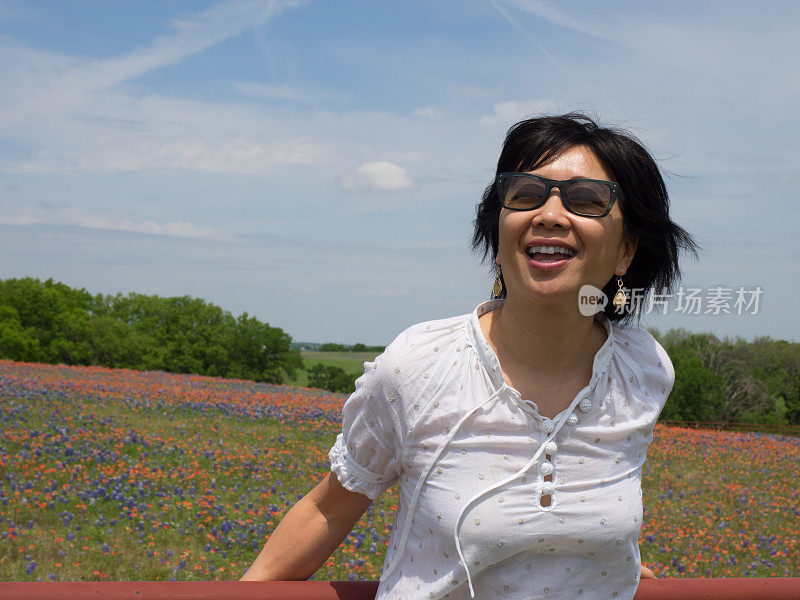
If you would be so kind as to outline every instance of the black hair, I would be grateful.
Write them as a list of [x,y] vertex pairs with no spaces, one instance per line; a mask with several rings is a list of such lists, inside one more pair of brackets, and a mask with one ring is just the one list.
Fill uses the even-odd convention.
[[[618,199],[623,217],[624,232],[638,243],[634,257],[624,277],[625,288],[645,290],[640,297],[643,303],[653,290],[669,292],[680,278],[679,253],[682,249],[698,256],[699,247],[689,233],[670,219],[668,191],[656,163],[642,143],[629,133],[619,129],[600,126],[589,117],[576,112],[557,116],[547,116],[522,120],[508,130],[495,172],[526,172],[547,164],[564,151],[581,145],[591,150],[614,181],[619,184],[623,192],[622,197]],[[498,251],[501,204],[494,181],[487,187],[477,208],[472,241],[473,250],[482,252],[484,262],[490,255],[493,262]],[[641,317],[640,304],[629,300],[625,311],[619,313],[609,300],[604,312],[611,321],[626,322],[635,314]],[[613,298],[618,288],[613,277],[602,288],[608,299]],[[499,297],[506,297],[505,283]]]

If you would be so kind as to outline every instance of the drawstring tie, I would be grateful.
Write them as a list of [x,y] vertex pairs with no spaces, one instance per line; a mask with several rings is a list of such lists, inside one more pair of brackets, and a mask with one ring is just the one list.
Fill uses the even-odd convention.
[[438,447],[426,464],[414,490],[409,506],[402,533],[396,553],[390,565],[381,575],[380,581],[385,581],[397,565],[405,545],[408,535],[420,492],[431,470],[441,454],[456,434],[463,423],[476,411],[489,402],[497,398],[505,385],[490,395],[487,399],[475,406],[462,416],[456,425],[451,430],[443,441]]
[[459,558],[465,569],[471,597],[474,598],[475,594],[469,569],[466,561],[463,555],[458,535],[462,519],[466,511],[473,502],[495,489],[512,481],[527,471],[539,458],[544,450],[546,443],[556,435],[564,424],[571,413],[571,409],[575,406],[571,406],[570,411],[565,413],[558,422],[551,433],[547,435],[540,445],[538,450],[525,466],[509,477],[474,495],[462,508],[457,518],[454,533],[454,539]]
[[[398,546],[391,563],[384,571],[379,580],[385,581],[398,564],[408,537],[413,517],[421,490],[432,468],[446,447],[452,440],[464,422],[478,410],[491,401],[496,399],[507,386],[504,384],[485,400],[475,406],[465,413],[440,444],[427,462],[417,483],[411,498],[408,511]],[[552,432],[545,438],[537,451],[524,467],[511,476],[472,497],[464,506],[458,514],[454,531],[454,539],[460,562],[464,567],[466,574],[471,597],[475,597],[474,589],[470,572],[462,551],[458,535],[464,513],[471,504],[489,492],[513,480],[523,474],[538,460],[545,448],[545,444],[557,434],[570,416],[582,394],[578,394],[573,402],[557,422]]]

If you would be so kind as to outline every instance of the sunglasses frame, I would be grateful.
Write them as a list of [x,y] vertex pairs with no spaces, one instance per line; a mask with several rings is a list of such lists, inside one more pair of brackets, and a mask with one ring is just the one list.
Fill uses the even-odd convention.
[[[510,172],[497,173],[496,180],[496,190],[502,206],[508,210],[521,211],[534,210],[541,207],[547,202],[554,187],[559,189],[562,204],[567,211],[574,215],[589,218],[602,218],[610,213],[618,197],[623,198],[622,191],[618,183],[612,181],[584,178],[579,178],[567,180],[553,180],[530,173]],[[587,215],[576,212],[570,208],[565,200],[567,193],[567,189],[570,185],[579,182],[593,182],[602,184],[610,188],[611,197],[604,213],[597,215]],[[522,177],[544,182],[547,187],[541,203],[530,208],[518,208],[506,206],[503,191],[503,181],[513,177]]]

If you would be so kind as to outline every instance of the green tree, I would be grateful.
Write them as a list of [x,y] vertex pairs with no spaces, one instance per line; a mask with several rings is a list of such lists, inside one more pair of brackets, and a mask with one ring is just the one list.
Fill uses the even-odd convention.
[[309,375],[308,380],[309,387],[314,387],[335,392],[348,393],[352,393],[355,389],[355,380],[361,375],[357,373],[347,373],[339,367],[326,365],[320,363],[315,365],[308,370]]
[[286,373],[292,378],[296,369],[303,366],[299,352],[291,349],[291,337],[279,328],[272,327],[245,313],[236,318],[219,307],[188,296],[168,298],[131,293],[126,296],[120,294],[107,299],[109,314],[127,323],[138,332],[152,339],[163,351],[163,364],[160,368],[171,372],[190,373],[241,378],[281,384]]
[[284,332],[245,314],[237,318],[215,305],[188,296],[165,298],[134,293],[111,296],[92,296],[83,289],[76,290],[57,282],[24,278],[0,281],[0,356],[11,359],[76,364],[90,364],[242,378],[280,383],[285,373],[293,377],[295,369],[302,368],[302,359],[297,351],[291,349],[291,338]]
[[[673,359],[682,352],[693,352],[709,372],[724,382],[724,401],[713,420],[742,421],[766,423],[787,423],[800,416],[800,360],[799,345],[767,338],[756,338],[752,343],[739,338],[721,340],[710,334],[695,334],[683,329],[669,331],[659,339]],[[676,364],[676,379],[681,375]]]
[[724,407],[725,382],[722,377],[713,374],[705,367],[697,354],[689,349],[680,349],[672,353],[671,358],[675,371],[675,384],[668,400],[662,412],[661,418],[667,420],[700,421],[713,421],[719,419]]
[[125,368],[145,370],[161,368],[164,362],[164,349],[158,346],[151,337],[137,332],[127,324],[110,316],[102,315],[93,318],[90,322],[90,344],[92,348],[93,363],[114,368]]
[[320,345],[319,350],[321,352],[343,352],[348,350],[344,345],[336,343],[324,343]]
[[274,328],[251,317],[245,312],[236,321],[230,343],[230,351],[233,376],[276,383],[282,383],[284,373],[293,379],[296,369],[302,368],[303,362],[299,352],[291,349],[291,337],[279,328]]
[[0,305],[11,306],[16,312],[20,325],[34,341],[32,346],[38,346],[37,359],[47,362],[61,362],[69,364],[89,364],[91,360],[91,349],[88,342],[89,333],[88,322],[89,316],[88,312],[93,300],[90,294],[83,289],[77,290],[49,278],[45,283],[32,278],[11,279],[0,282]]
[[32,362],[40,360],[39,340],[35,338],[31,328],[27,329],[22,326],[17,310],[13,306],[0,305],[0,357],[12,360]]

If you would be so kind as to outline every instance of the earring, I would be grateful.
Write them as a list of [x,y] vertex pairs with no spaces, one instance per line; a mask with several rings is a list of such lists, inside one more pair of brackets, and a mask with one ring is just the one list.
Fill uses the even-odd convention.
[[623,288],[623,283],[622,279],[619,275],[617,282],[619,288],[614,297],[613,302],[614,307],[620,309],[626,305],[627,301],[627,296]]
[[495,265],[495,278],[492,290],[492,294],[493,298],[498,298],[501,296],[503,289],[501,269],[500,265]]

